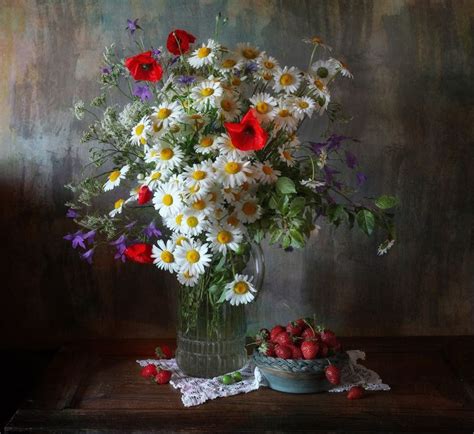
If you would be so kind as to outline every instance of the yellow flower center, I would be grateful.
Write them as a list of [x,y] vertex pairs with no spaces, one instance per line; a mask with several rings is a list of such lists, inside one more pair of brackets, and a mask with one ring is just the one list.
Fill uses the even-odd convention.
[[198,181],[201,180],[205,179],[207,175],[205,171],[200,170],[196,170],[192,175],[193,179]]
[[233,238],[231,233],[227,231],[223,230],[224,231],[220,231],[217,235],[217,241],[221,244],[227,244],[232,241]]
[[245,202],[242,207],[242,211],[247,215],[253,215],[255,214],[257,210],[257,206],[252,202]]
[[184,241],[188,241],[187,237],[181,236],[176,239],[176,245],[181,246]]
[[163,160],[170,160],[174,155],[174,153],[172,149],[170,148],[164,148],[160,153],[160,158]]
[[153,129],[155,133],[158,133],[163,127],[162,123],[154,123],[153,125]]
[[111,182],[115,182],[119,177],[121,173],[121,172],[117,170],[118,171],[113,171],[111,174],[110,172],[109,179]]
[[272,79],[273,77],[273,76],[270,72],[266,72],[261,76],[267,81],[268,81]]
[[305,109],[309,107],[309,105],[306,101],[302,100],[300,101],[299,101],[298,105],[301,109]]
[[235,60],[231,59],[225,59],[222,63],[222,67],[225,68],[231,68],[235,66],[237,62]]
[[183,274],[183,275],[186,279],[190,279],[194,276],[192,275],[187,271],[186,270]]
[[189,227],[193,228],[197,226],[199,222],[196,216],[191,216],[187,218],[186,223]]
[[140,125],[136,126],[135,131],[136,135],[139,136],[143,133],[145,126],[144,124],[138,124]]
[[257,50],[253,48],[249,47],[247,47],[242,50],[242,55],[247,59],[251,59],[249,60],[255,59],[258,55],[259,54]]
[[232,226],[237,227],[240,222],[239,221],[237,217],[233,215],[232,215],[227,218],[227,223],[231,225]]
[[176,216],[175,221],[177,225],[181,225],[182,224],[183,214],[178,214],[180,215]]
[[285,73],[283,74],[282,74],[279,81],[282,86],[288,86],[292,84],[293,84],[294,80],[293,76],[291,74]]
[[196,184],[190,187],[189,190],[190,193],[193,194],[197,193],[200,189],[199,183],[198,185],[196,182]]
[[208,97],[214,94],[214,89],[209,87],[208,87],[201,89],[200,94],[204,97]]
[[276,65],[272,62],[268,60],[263,63],[263,64],[265,68],[269,69],[273,69],[275,66]]
[[256,108],[257,112],[261,114],[265,114],[268,113],[269,109],[269,105],[265,102],[261,101],[256,104]]
[[114,208],[117,209],[121,208],[124,202],[124,200],[122,199],[117,200],[114,204]]
[[318,79],[316,79],[315,81],[314,79],[314,84],[318,89],[322,91],[324,89],[324,85],[322,81]]
[[238,173],[241,169],[241,164],[236,162],[229,162],[227,163],[226,163],[224,168],[226,173],[233,175]]
[[241,79],[237,77],[234,77],[231,82],[232,85],[235,86],[239,86],[241,83]]
[[273,174],[273,169],[271,167],[267,166],[262,166],[262,170],[264,174],[269,175]]
[[142,144],[146,144],[146,142],[147,142],[145,137],[141,137],[143,138],[140,138],[140,143]]
[[212,137],[205,137],[201,139],[200,144],[201,147],[206,148],[212,146],[212,145],[214,141]]
[[193,208],[198,211],[201,211],[206,208],[206,203],[204,200],[200,199],[200,200],[195,201],[192,205]]
[[278,112],[278,115],[283,118],[288,117],[290,114],[289,110],[285,109],[283,109]]
[[166,108],[163,108],[159,109],[156,116],[161,120],[163,120],[167,118],[171,115],[172,111],[170,109]]
[[162,252],[160,256],[161,260],[166,263],[170,263],[174,262],[174,257],[172,253],[166,250]]
[[186,258],[189,263],[195,263],[199,261],[200,257],[200,255],[198,251],[193,249],[193,250],[188,251],[186,254]]
[[207,47],[203,47],[199,48],[197,53],[197,57],[202,59],[203,58],[207,57],[211,52],[211,49]]
[[161,172],[153,172],[151,175],[151,180],[158,180],[160,179],[162,175]]
[[285,150],[285,151],[282,152],[283,157],[288,160],[292,160],[292,156],[289,152]]
[[247,283],[242,281],[240,281],[234,285],[233,289],[236,294],[242,295],[248,292],[249,288]]
[[222,100],[220,104],[222,109],[227,112],[232,110],[232,108],[233,106],[231,101],[229,100],[224,100],[226,99]]
[[179,125],[175,124],[170,127],[170,132],[175,133],[179,132],[180,130],[180,129]]
[[162,203],[166,206],[171,206],[173,203],[173,199],[172,195],[168,194],[165,194],[162,199]]
[[322,44],[323,42],[321,38],[316,36],[312,38],[311,39],[312,44],[316,45],[317,44]]

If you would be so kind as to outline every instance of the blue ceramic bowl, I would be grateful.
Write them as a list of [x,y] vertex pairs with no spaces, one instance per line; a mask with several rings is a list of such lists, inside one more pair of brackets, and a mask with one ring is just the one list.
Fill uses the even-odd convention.
[[341,369],[344,365],[348,363],[348,355],[344,351],[333,356],[321,359],[307,360],[284,359],[265,356],[256,351],[253,355],[254,362],[261,372],[263,377],[267,380],[269,387],[275,390],[287,393],[314,393],[326,391],[334,387],[325,377],[325,369],[330,363]]

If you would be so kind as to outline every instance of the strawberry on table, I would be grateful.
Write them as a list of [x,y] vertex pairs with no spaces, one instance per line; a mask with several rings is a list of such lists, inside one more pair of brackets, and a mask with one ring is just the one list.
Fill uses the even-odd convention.
[[153,364],[149,364],[147,365],[141,369],[140,374],[142,377],[147,378],[154,377],[157,373],[157,369],[155,365]]
[[338,368],[334,365],[329,365],[325,370],[325,375],[327,379],[331,384],[336,385],[340,384],[341,374],[339,368]]
[[156,356],[160,359],[170,359],[173,357],[173,353],[169,346],[165,345],[161,345],[161,346],[156,347],[155,352]]
[[168,370],[160,369],[157,373],[155,377],[155,382],[158,384],[165,384],[169,383],[170,380],[172,375],[172,372]]
[[364,395],[364,389],[360,386],[353,386],[348,392],[346,396],[347,396],[347,399],[353,400],[362,398]]
[[320,348],[317,342],[313,340],[303,341],[300,348],[304,359],[315,359],[317,356]]

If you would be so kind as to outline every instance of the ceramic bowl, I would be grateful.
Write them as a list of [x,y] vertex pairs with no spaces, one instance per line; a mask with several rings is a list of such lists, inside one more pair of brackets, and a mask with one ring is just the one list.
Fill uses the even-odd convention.
[[342,352],[326,358],[310,360],[304,360],[284,359],[266,356],[261,354],[256,351],[253,355],[253,359],[257,367],[259,367],[263,377],[267,380],[269,387],[275,390],[287,393],[314,393],[326,391],[334,387],[325,377],[325,369],[330,363],[341,369],[348,363],[348,353]]

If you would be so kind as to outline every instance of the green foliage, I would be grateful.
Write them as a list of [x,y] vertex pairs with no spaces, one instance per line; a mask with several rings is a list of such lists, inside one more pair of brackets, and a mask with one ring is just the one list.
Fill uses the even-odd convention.
[[358,211],[356,215],[356,220],[359,227],[363,232],[370,236],[372,233],[374,229],[375,225],[375,219],[374,214],[370,211],[366,209],[361,209],[363,210]]
[[392,208],[398,205],[398,200],[396,197],[387,195],[382,195],[375,201],[375,205],[379,208],[383,210]]

